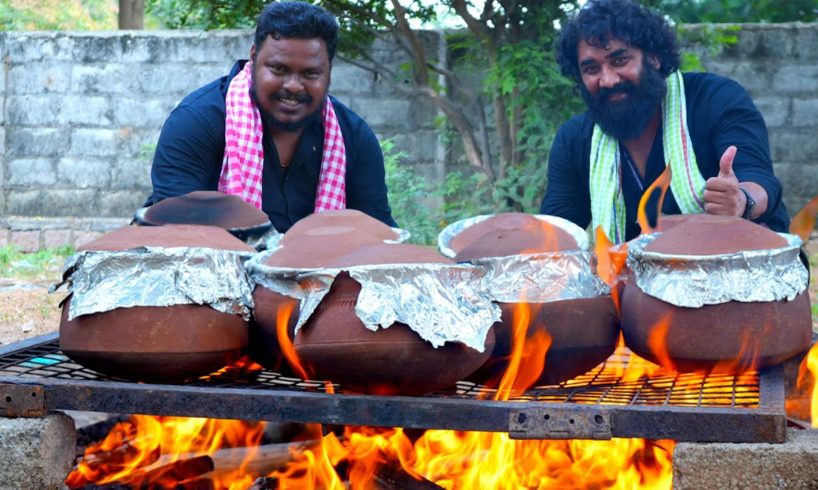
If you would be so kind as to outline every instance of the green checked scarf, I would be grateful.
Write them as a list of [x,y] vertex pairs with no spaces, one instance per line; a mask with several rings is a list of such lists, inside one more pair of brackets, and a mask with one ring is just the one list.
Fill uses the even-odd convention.
[[[698,168],[687,125],[685,93],[682,74],[677,71],[670,74],[667,80],[667,91],[662,106],[662,120],[664,157],[671,167],[671,189],[682,213],[687,214],[704,212],[703,196],[705,181]],[[595,125],[593,130],[590,159],[590,186],[592,221],[593,230],[600,226],[614,243],[624,242],[626,226],[625,204],[621,186],[621,166],[618,140],[604,133],[599,126]]]

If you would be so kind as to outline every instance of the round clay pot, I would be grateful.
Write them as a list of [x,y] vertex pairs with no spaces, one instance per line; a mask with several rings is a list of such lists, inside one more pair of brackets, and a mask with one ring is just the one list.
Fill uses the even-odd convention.
[[134,220],[138,225],[160,226],[170,224],[194,224],[215,226],[225,229],[241,240],[246,241],[258,238],[271,229],[272,225],[266,213],[235,195],[230,195],[217,191],[195,191],[184,195],[168,198],[136,212]]
[[509,212],[507,213],[500,213],[487,218],[464,229],[450,240],[449,246],[455,253],[459,253],[464,248],[477,240],[482,236],[490,232],[504,230],[508,231],[511,230],[530,229],[538,226],[539,219],[527,213]]
[[[694,308],[676,306],[647,294],[640,289],[631,271],[622,295],[621,313],[623,334],[627,346],[635,353],[653,362],[662,363],[666,358],[677,371],[707,371],[718,367],[720,371],[740,371],[777,364],[809,348],[812,335],[809,299],[806,290],[791,301],[751,302],[733,301]],[[662,270],[674,268],[674,256],[719,256],[741,251],[776,249],[787,245],[786,239],[766,228],[741,218],[701,214],[693,215],[660,234],[645,247],[646,251],[667,254],[667,263]],[[651,347],[651,341],[661,347]]]
[[64,305],[60,326],[60,347],[64,354],[81,365],[107,375],[142,381],[172,381],[194,378],[211,373],[237,360],[248,343],[247,323],[239,316],[222,313],[207,306],[193,305],[177,305],[169,307],[139,307],[125,308],[68,319],[69,298]]
[[544,368],[534,385],[553,385],[585,373],[607,359],[614,351],[619,335],[618,317],[611,296],[601,296],[593,298],[584,298],[543,303],[499,303],[502,313],[502,321],[495,326],[495,347],[490,358],[469,380],[490,386],[496,387],[508,366],[513,347],[513,333],[514,311],[519,308],[529,308],[530,319],[525,338],[530,340],[539,332],[545,332],[552,341],[546,353]]
[[354,312],[361,286],[346,273],[341,273],[335,280],[330,290],[308,321],[295,337],[295,349],[300,360],[315,379],[326,379],[340,384],[344,391],[384,395],[417,395],[452,386],[470,374],[488,359],[495,342],[493,331],[489,329],[483,353],[457,343],[449,342],[436,349],[405,324],[397,323],[374,332],[365,327]]
[[285,234],[282,240],[284,244],[296,239],[306,232],[314,232],[316,228],[335,227],[350,227],[359,233],[373,237],[379,241],[388,240],[396,240],[399,236],[392,228],[376,219],[371,217],[360,211],[351,209],[325,211],[309,215],[296,222]]
[[[709,371],[719,365],[731,368],[737,373],[752,367],[761,368],[780,363],[808,349],[811,343],[812,333],[809,297],[806,291],[800,294],[792,301],[744,303],[735,301],[696,308],[679,307],[645,294],[635,284],[625,287],[622,303],[622,328],[626,345],[636,354],[658,364],[666,353],[676,370],[683,372],[704,370]],[[653,330],[666,328],[663,342],[667,353],[654,352],[649,344]]]
[[[232,362],[242,355],[248,341],[247,323],[239,316],[220,312],[206,305],[177,305],[165,307],[138,306],[80,316],[68,321],[70,298],[64,303],[60,329],[60,342],[63,352],[78,363],[105,374],[142,381],[165,381],[186,379],[208,374]],[[120,251],[142,246],[173,247],[206,247],[248,252],[253,249],[221,228],[195,225],[169,225],[162,227],[128,227],[113,231],[83,246],[81,250],[108,251]]]

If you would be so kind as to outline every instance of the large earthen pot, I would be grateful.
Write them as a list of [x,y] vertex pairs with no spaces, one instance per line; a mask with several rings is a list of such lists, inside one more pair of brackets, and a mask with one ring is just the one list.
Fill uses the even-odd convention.
[[[322,220],[316,220],[314,227],[297,230],[296,235],[289,235],[289,230],[285,235],[289,240],[282,240],[281,247],[265,258],[263,265],[274,268],[295,269],[307,270],[324,268],[343,255],[364,246],[382,243],[382,239],[366,232],[343,224],[327,224]],[[292,374],[282,355],[281,344],[277,330],[279,322],[287,322],[286,333],[290,342],[293,338],[295,326],[299,317],[300,301],[270,289],[261,284],[257,284],[252,294],[254,302],[253,320],[250,329],[250,343],[249,354],[255,361],[269,369],[286,374]]]
[[490,358],[469,380],[495,387],[508,367],[513,345],[515,310],[527,309],[529,321],[526,332],[526,342],[530,342],[538,335],[546,334],[550,340],[543,369],[536,379],[535,385],[553,385],[573,378],[586,372],[600,364],[614,352],[619,335],[619,328],[617,311],[610,295],[587,298],[581,298],[543,303],[499,303],[502,315],[501,322],[495,326],[496,343]]
[[[339,383],[346,391],[385,395],[418,395],[450,386],[469,375],[487,360],[494,346],[493,330],[489,329],[485,342],[485,350],[481,352],[456,342],[446,342],[443,346],[435,348],[405,324],[395,323],[374,332],[366,328],[356,314],[355,309],[362,286],[343,271],[335,279],[329,291],[311,317],[295,337],[295,348],[299,358],[316,379],[326,379]],[[339,259],[332,266],[340,268],[377,264],[452,264],[450,260],[425,247],[397,244],[379,244],[362,248]]]
[[378,220],[360,211],[352,209],[331,210],[309,215],[296,222],[285,234],[282,240],[285,244],[299,239],[305,233],[314,233],[317,228],[330,229],[334,227],[346,227],[354,229],[360,233],[377,239],[381,241],[398,239],[399,235],[395,230]]
[[[527,342],[545,333],[550,340],[543,370],[536,379],[536,385],[556,384],[586,372],[602,362],[614,352],[619,333],[617,311],[610,295],[536,303],[530,302],[498,302],[502,313],[501,323],[496,326],[496,344],[489,361],[468,379],[494,387],[498,383],[508,366],[513,347],[515,311],[527,311],[523,317],[529,319],[525,338]],[[451,248],[458,251],[456,261],[473,261],[484,258],[503,257],[518,254],[565,252],[579,250],[579,245],[573,234],[557,224],[521,213],[504,213],[485,220],[465,229],[451,240]],[[472,229],[478,227],[484,231],[481,235]]]
[[272,225],[266,213],[236,195],[230,195],[217,191],[195,191],[184,195],[167,198],[146,208],[142,208],[136,212],[134,219],[137,224],[142,225],[160,226],[170,224],[194,224],[216,226],[225,229],[238,238],[244,241],[250,241],[263,235],[271,229]]
[[[643,292],[635,281],[634,272],[630,270],[628,280],[623,292],[621,310],[623,334],[627,345],[636,354],[658,364],[669,364],[681,372],[718,370],[738,372],[750,368],[761,368],[779,363],[802,352],[809,347],[812,336],[809,296],[806,290],[791,301],[746,302],[732,301],[695,307],[677,306]],[[777,249],[787,245],[786,239],[764,227],[739,218],[707,215],[693,215],[660,234],[645,247],[646,251],[667,255],[666,267],[672,270],[682,256],[716,256],[751,250],[761,251]]]
[[[248,323],[238,315],[224,313],[205,305],[183,304],[165,307],[137,306],[79,316],[68,321],[68,310],[73,297],[69,296],[64,304],[60,326],[60,347],[66,355],[80,364],[108,375],[142,381],[169,381],[187,379],[209,374],[238,359],[248,343]],[[203,247],[252,253],[252,248],[222,229],[208,226],[184,225],[169,225],[164,227],[128,227],[113,231],[79,248],[87,251],[116,252],[138,247]]]

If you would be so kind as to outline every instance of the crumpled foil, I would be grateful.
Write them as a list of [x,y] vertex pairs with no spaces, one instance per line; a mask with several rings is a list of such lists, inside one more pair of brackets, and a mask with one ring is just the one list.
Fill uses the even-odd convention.
[[644,250],[659,234],[643,235],[629,243],[627,263],[639,288],[645,293],[671,304],[683,307],[700,307],[705,305],[726,303],[730,301],[751,302],[764,302],[793,299],[807,288],[808,271],[798,257],[801,239],[794,235],[780,233],[788,242],[787,246],[775,249],[740,252],[705,256],[661,254]]
[[[581,250],[549,253],[521,254],[517,255],[476,259],[470,262],[486,270],[486,287],[495,301],[512,303],[517,302],[540,303],[564,300],[595,297],[610,294],[610,289],[594,272],[590,264],[589,240],[586,232],[572,222],[555,216],[545,215],[532,215],[560,228],[571,234]],[[468,228],[494,215],[480,215],[452,223],[442,230],[438,237],[438,247],[442,254],[454,259],[456,253],[449,246],[454,237]]]
[[[450,244],[453,238],[464,230],[495,215],[479,215],[454,222],[445,227],[438,235],[438,250],[445,256],[453,259],[457,255],[455,251],[450,248]],[[569,221],[559,217],[548,215],[531,215],[534,217],[549,223],[562,229],[571,234],[579,246],[580,250],[589,250],[589,240],[586,231]]]
[[487,270],[486,278],[487,288],[495,301],[509,303],[519,302],[538,303],[584,298],[591,298],[610,294],[610,288],[594,273],[590,264],[591,251],[567,251],[556,253],[527,254],[477,259],[470,262]]
[[441,347],[446,341],[460,342],[480,352],[484,350],[486,336],[491,326],[500,319],[500,310],[483,287],[484,271],[474,266],[439,264],[407,264],[358,266],[339,269],[293,269],[267,267],[262,262],[270,255],[266,252],[248,261],[247,268],[253,281],[271,290],[300,300],[300,313],[295,329],[296,334],[306,322],[329,290],[336,277],[342,272],[346,272],[362,286],[356,305],[356,315],[369,330],[376,331],[380,328],[386,328],[396,322],[404,323],[435,347]]
[[66,283],[71,297],[68,319],[72,320],[79,316],[109,311],[119,308],[139,306],[157,306],[161,307],[185,304],[207,305],[223,313],[240,315],[248,321],[253,305],[251,284],[242,263],[250,254],[240,252],[198,247],[139,247],[123,251],[81,251],[68,258],[64,266],[62,281],[50,287],[52,293]]

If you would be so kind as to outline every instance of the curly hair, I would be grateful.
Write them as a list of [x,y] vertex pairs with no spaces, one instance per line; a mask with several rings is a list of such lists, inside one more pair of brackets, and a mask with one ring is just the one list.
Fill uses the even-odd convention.
[[254,42],[258,50],[269,35],[275,39],[290,38],[307,39],[320,38],[324,40],[327,48],[330,62],[334,58],[338,41],[338,23],[334,16],[325,9],[321,7],[302,2],[286,1],[269,3],[262,11],[257,19]]
[[660,62],[659,74],[664,78],[680,67],[680,56],[675,33],[665,19],[631,0],[590,0],[570,22],[564,26],[557,44],[557,58],[562,74],[580,84],[581,80],[577,56],[579,42],[583,40],[594,47],[605,47],[611,38],[622,40],[630,46],[641,50],[647,55],[654,55]]

